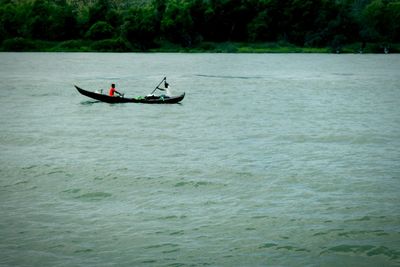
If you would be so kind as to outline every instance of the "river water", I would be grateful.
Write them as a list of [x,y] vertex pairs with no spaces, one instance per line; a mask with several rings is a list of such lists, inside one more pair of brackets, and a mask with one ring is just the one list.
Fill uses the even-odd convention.
[[[0,266],[349,266],[400,266],[400,55],[260,54],[164,54],[64,53],[0,53],[0,77],[4,87],[0,91]],[[107,89],[112,81],[127,97],[148,94],[166,75],[175,95],[186,91],[186,98],[178,105],[109,104],[92,101],[74,90],[74,83],[88,90]]]

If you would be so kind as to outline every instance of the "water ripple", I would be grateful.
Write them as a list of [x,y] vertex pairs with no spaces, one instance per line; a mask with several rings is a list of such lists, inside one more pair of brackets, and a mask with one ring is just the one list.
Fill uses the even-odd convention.
[[77,199],[91,201],[97,201],[102,200],[108,198],[112,196],[112,194],[104,192],[89,192],[91,193],[86,193],[79,196],[75,197]]
[[320,254],[331,253],[331,252],[335,253],[339,253],[352,254],[370,256],[368,257],[377,256],[385,256],[391,259],[392,260],[396,260],[400,259],[400,251],[398,250],[389,248],[385,246],[360,245],[341,244],[343,245],[338,245],[327,249],[321,252]]

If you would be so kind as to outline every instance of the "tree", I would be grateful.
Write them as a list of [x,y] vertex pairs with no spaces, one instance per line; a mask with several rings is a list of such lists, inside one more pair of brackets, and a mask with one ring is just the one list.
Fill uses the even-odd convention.
[[19,23],[17,22],[16,17],[16,7],[9,3],[2,6],[0,6],[0,41],[11,37],[18,36]]
[[122,34],[125,39],[135,46],[142,50],[146,50],[151,47],[155,46],[155,39],[158,34],[157,29],[159,28],[155,10],[153,8],[146,6],[148,7],[136,8],[131,8],[125,18],[124,24],[122,26]]
[[50,34],[51,19],[50,21],[52,11],[51,8],[45,0],[36,0],[33,4],[31,11],[31,19],[29,24],[30,28],[31,37],[35,39],[49,40],[51,33]]
[[386,13],[388,24],[388,31],[389,39],[393,42],[400,42],[400,1],[393,1],[395,2],[388,3],[387,8],[387,15]]
[[92,25],[99,21],[106,21],[106,17],[108,12],[110,9],[110,4],[108,0],[97,0],[95,4],[91,6],[90,6],[89,10],[88,19],[88,25]]
[[387,35],[386,30],[385,5],[382,0],[374,0],[369,4],[362,10],[361,17],[362,26],[361,35],[364,40],[369,41],[381,41],[385,39],[385,35]]
[[169,40],[173,42],[179,43],[184,46],[191,46],[193,39],[193,26],[194,26],[192,18],[190,14],[190,2],[182,0],[170,0],[167,5],[165,11],[164,15],[161,21],[161,31],[163,35]]
[[97,23],[93,24],[89,30],[88,31],[86,35],[89,39],[95,40],[99,40],[108,39],[112,37],[113,37],[114,32],[112,26],[110,25],[106,22],[102,21],[98,21]]
[[53,40],[67,40],[74,39],[79,37],[78,25],[76,17],[73,10],[71,6],[66,3],[65,0],[59,0],[59,5],[56,5],[53,9],[50,19],[51,24],[49,28],[51,34],[50,38]]
[[269,15],[267,10],[262,10],[264,11],[259,12],[257,16],[248,24],[247,29],[248,33],[249,41],[253,42],[256,41],[274,41],[276,36],[271,35],[272,31],[270,30],[272,23],[271,17]]
[[250,2],[249,5],[253,6],[257,11],[251,16],[251,20],[247,23],[248,36],[250,41],[266,41],[270,42],[279,41],[287,41],[290,32],[292,27],[290,5],[289,1],[271,0],[254,0],[254,2]]
[[205,12],[206,21],[205,22],[205,27],[206,31],[201,34],[206,37],[204,38],[214,41],[246,41],[248,37],[248,25],[257,14],[255,8],[249,0],[210,0],[210,7]]
[[189,47],[203,41],[222,42],[274,42],[281,41],[293,43],[300,46],[320,47],[327,46],[337,49],[347,43],[362,41],[364,46],[366,41],[385,43],[400,41],[400,0],[137,0],[131,1],[123,0],[0,0],[0,42],[8,41],[9,47],[15,46],[19,49],[25,44],[35,44],[30,39],[61,41],[86,38],[95,41],[98,48],[116,47],[120,50],[135,48],[145,50],[155,46],[163,40],[167,40],[185,47]]

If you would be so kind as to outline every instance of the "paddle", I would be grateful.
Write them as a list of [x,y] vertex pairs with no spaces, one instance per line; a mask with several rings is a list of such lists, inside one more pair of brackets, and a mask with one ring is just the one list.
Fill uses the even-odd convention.
[[151,96],[158,88],[159,90],[159,86],[165,81],[166,81],[166,78],[165,76],[162,80],[155,88],[151,93]]

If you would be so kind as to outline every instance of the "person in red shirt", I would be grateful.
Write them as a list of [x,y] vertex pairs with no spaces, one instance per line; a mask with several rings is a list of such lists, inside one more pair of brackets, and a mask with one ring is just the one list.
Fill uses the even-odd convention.
[[118,94],[119,96],[123,96],[123,94],[122,94],[115,89],[115,84],[113,84],[115,83],[111,84],[111,87],[109,91],[109,96],[116,96],[114,95],[115,93]]

